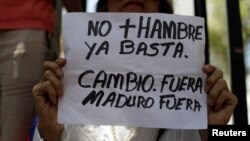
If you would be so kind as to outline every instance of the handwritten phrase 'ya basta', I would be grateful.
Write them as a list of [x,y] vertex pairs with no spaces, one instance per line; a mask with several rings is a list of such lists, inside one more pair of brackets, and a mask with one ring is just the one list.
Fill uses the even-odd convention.
[[[151,16],[147,18],[140,16],[138,24],[132,24],[130,18],[126,19],[125,23],[121,25],[118,25],[119,29],[123,35],[121,35],[122,39],[120,43],[120,50],[118,53],[122,55],[132,54],[133,55],[139,55],[151,57],[159,55],[165,56],[169,55],[170,57],[177,58],[188,58],[188,55],[184,53],[184,46],[181,41],[185,39],[191,40],[193,43],[197,40],[202,40],[202,34],[203,26],[199,25],[195,25],[189,24],[183,22],[167,21],[158,19],[152,20]],[[87,35],[91,37],[104,37],[108,36],[111,32],[114,25],[112,25],[111,21],[106,20],[102,21],[96,21],[90,20],[88,23],[88,28]],[[92,55],[98,55],[102,53],[107,55],[109,53],[110,45],[110,41],[106,40],[100,41],[99,39],[98,43],[95,42],[85,41],[85,45],[90,49],[85,59],[88,60],[90,59]],[[140,43],[135,43],[134,39],[129,38],[131,35],[136,33],[137,35],[136,39],[162,39],[162,42],[156,42],[146,43],[143,41],[138,42]],[[172,41],[168,41],[169,39],[176,40],[176,42]]]

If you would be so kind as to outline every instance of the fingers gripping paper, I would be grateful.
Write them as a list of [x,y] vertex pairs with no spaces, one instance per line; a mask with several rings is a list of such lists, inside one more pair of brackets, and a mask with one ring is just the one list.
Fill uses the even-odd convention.
[[63,45],[67,62],[64,68],[64,76],[63,81],[64,91],[64,95],[59,101],[58,119],[59,123],[76,124],[119,125],[132,125],[141,127],[174,128],[190,129],[206,128],[207,120],[206,94],[203,89],[205,80],[205,75],[202,71],[202,67],[204,63],[204,47],[205,43],[204,24],[204,19],[197,17],[172,15],[164,14],[145,14],[135,13],[131,14],[121,13],[70,13],[64,15],[62,28],[63,38]]

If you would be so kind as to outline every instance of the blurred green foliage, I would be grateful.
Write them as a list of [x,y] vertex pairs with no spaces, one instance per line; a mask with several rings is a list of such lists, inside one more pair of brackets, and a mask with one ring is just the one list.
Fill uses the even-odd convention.
[[230,59],[228,55],[229,54],[228,35],[227,28],[228,28],[227,24],[226,7],[225,0],[208,0],[207,3],[208,9],[207,7],[208,13],[207,11],[208,21],[208,28],[210,55],[210,60],[211,64],[212,64],[223,70],[226,76],[227,75],[229,74],[229,64]]
[[242,21],[242,25],[243,33],[244,43],[248,42],[246,41],[249,40],[250,36],[250,0],[240,0],[240,6]]
[[[228,34],[228,25],[227,20],[226,1],[224,0],[209,0],[207,1],[208,17],[208,32],[209,36],[210,58],[210,62],[218,67],[223,70],[226,75],[229,75],[230,61],[229,55]],[[243,44],[244,46],[249,38],[250,40],[250,0],[239,0],[240,4],[241,15],[242,21],[243,40]]]

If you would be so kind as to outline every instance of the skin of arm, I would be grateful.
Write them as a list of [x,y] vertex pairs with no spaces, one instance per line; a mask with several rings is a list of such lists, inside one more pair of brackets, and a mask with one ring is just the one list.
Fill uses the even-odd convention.
[[59,96],[60,98],[63,94],[63,89],[61,81],[61,79],[63,75],[62,67],[66,64],[66,60],[61,58],[62,59],[58,59],[54,62],[50,61],[45,61],[43,65],[45,70],[42,79],[39,83],[34,86],[32,91],[36,110],[39,118],[38,126],[38,130],[40,134],[44,141],[60,141],[61,136],[64,126],[58,123],[57,122],[57,108],[58,104],[57,101]]
[[[207,78],[206,80],[204,89],[208,95],[207,100],[208,100],[207,104],[208,112],[208,125],[226,125],[229,121],[238,102],[238,100],[236,96],[230,92],[226,82],[223,78],[223,72],[219,69],[212,65],[208,64],[203,66],[203,72],[207,74]],[[207,130],[205,129],[199,131],[200,135],[202,141],[207,141],[208,135]]]
[[201,139],[201,141],[208,141],[208,133],[206,129],[202,129],[204,130],[199,130],[199,134]]

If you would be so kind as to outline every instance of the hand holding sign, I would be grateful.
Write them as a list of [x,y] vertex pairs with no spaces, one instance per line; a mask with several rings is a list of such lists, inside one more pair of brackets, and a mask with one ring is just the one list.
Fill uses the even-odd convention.
[[[70,28],[72,23],[66,24],[66,29],[73,30],[63,35],[65,40],[64,45],[69,52],[66,59],[70,62],[68,67],[64,70],[67,72],[71,65],[74,72],[65,79],[73,82],[69,82],[67,87],[74,89],[66,92],[66,101],[62,99],[59,106],[61,113],[71,114],[71,120],[77,119],[77,123],[101,123],[122,124],[126,125],[131,124],[148,127],[163,127],[153,120],[157,120],[157,116],[163,119],[164,127],[170,127],[179,128],[182,123],[178,121],[184,117],[185,124],[194,123],[193,125],[184,125],[184,128],[198,128],[203,127],[202,119],[203,117],[190,121],[190,116],[182,116],[182,112],[185,111],[183,107],[190,107],[197,99],[198,110],[189,110],[188,115],[191,111],[199,115],[204,115],[204,92],[201,88],[205,85],[206,91],[213,102],[209,106],[209,122],[213,123],[217,122],[225,124],[232,112],[238,100],[232,95],[227,95],[229,92],[225,82],[216,68],[209,66],[204,67],[204,72],[209,75],[208,79],[204,85],[202,74],[190,68],[190,60],[193,60],[192,64],[194,68],[200,68],[202,60],[199,58],[197,63],[195,59],[201,52],[204,41],[203,25],[197,19],[192,22],[176,16],[176,21],[161,20],[166,17],[156,14],[157,18],[153,18],[152,21],[160,21],[152,27],[150,32],[141,25],[142,28],[138,28],[138,23],[130,23],[129,18],[121,20],[122,16],[115,16],[118,23],[114,24],[112,20],[113,15],[107,17],[103,15],[99,17],[86,17],[90,21],[108,23],[111,21],[112,25],[124,26],[123,37],[119,31],[117,32],[112,28],[106,28],[100,31],[110,31],[96,34],[97,37],[86,37],[86,30],[81,28]],[[55,120],[48,119],[48,117],[56,117],[57,113],[56,109],[57,105],[55,98],[62,91],[61,87],[49,87],[47,80],[59,80],[60,78],[55,70],[61,69],[61,65],[59,68],[44,68],[52,72],[47,79],[44,79],[34,87],[33,92],[35,99],[36,107],[40,120],[39,126],[57,129],[58,125]],[[140,98],[139,103],[146,103],[143,99],[148,96],[157,104],[153,103],[151,107],[145,110],[140,107],[137,113],[134,107],[123,108],[121,112],[112,107],[113,101],[118,94],[123,94],[127,97]],[[170,96],[175,96],[176,100],[168,100],[160,102],[169,105],[178,105],[172,111],[167,108],[163,110],[159,112],[160,101],[159,97]],[[98,109],[105,110],[101,114],[97,113],[97,115],[106,116],[113,109],[116,116],[113,122],[107,121],[107,117],[97,119],[95,119],[96,109],[99,113]],[[86,104],[86,106],[94,120],[88,117],[88,113],[79,116],[79,112],[88,112],[83,107],[83,101],[90,92],[94,92]],[[174,33],[172,34],[162,34],[160,24],[163,21],[170,25],[171,30],[164,33]],[[88,24],[82,24],[81,16],[76,16],[73,20],[77,21],[77,27],[86,27]],[[99,101],[104,97],[105,101],[112,108],[109,110],[107,105],[102,104],[98,107],[93,106]],[[126,28],[126,25],[132,25],[132,28],[141,29],[142,32],[134,31],[130,28]],[[59,119],[66,119],[67,123],[72,123],[65,115],[61,114]],[[142,14],[140,19],[151,19],[152,16]],[[183,40],[177,37],[175,33],[181,31],[180,37],[184,37]],[[71,40],[72,35],[72,31],[76,33],[76,39]],[[129,71],[134,78],[126,79]],[[128,82],[128,86],[124,87],[123,83],[125,78]],[[180,124],[165,124],[165,122],[171,122],[171,120]],[[78,61],[73,61],[77,55],[80,57],[75,60],[83,60],[82,64]],[[44,108],[52,105],[55,103],[53,111],[49,108]],[[79,52],[72,51],[72,44]],[[107,99],[107,94],[114,92],[114,94]],[[183,30],[172,30],[177,28],[173,25],[181,25],[177,27]],[[43,128],[39,133],[44,133],[47,129]],[[151,20],[147,20],[146,25],[151,24]],[[148,119],[151,119],[152,123],[146,124]],[[167,110],[171,111],[164,114],[160,113]],[[176,66],[182,66],[182,69],[176,69]],[[185,100],[188,106],[182,106]],[[134,118],[132,117],[138,114],[144,114]],[[140,18],[132,16],[132,20]],[[163,60],[159,55],[167,57]],[[54,136],[60,136],[58,131]],[[82,47],[86,48],[84,50],[78,49]],[[80,74],[84,80],[79,79]],[[169,28],[165,24],[165,30]],[[94,86],[91,82],[97,82]],[[101,75],[97,77],[96,72]],[[52,81],[54,86],[58,85]],[[147,40],[140,40],[141,37]],[[109,56],[99,58],[99,56]],[[107,76],[112,76],[110,80]],[[216,114],[216,119],[212,118]],[[53,64],[57,62],[48,62]],[[75,69],[77,65],[81,66]],[[139,118],[139,121],[133,121]],[[165,80],[163,76],[167,76]],[[178,116],[177,112],[181,112]],[[119,77],[120,75],[126,77]],[[112,68],[108,65],[111,64]],[[47,121],[46,123],[41,121]],[[84,88],[86,86],[90,87]]]
[[[179,76],[174,79],[175,75],[160,73],[162,75],[158,75],[154,71],[160,71],[156,69],[153,70],[147,69],[148,74],[134,73],[137,72],[145,72],[139,68],[134,67],[135,71],[132,73],[121,71],[116,71],[122,74],[129,74],[129,76],[121,77],[124,75],[110,71],[106,65],[99,65],[96,66],[90,65],[89,68],[93,67],[96,71],[101,66],[109,73],[101,73],[97,73],[98,77],[93,77],[99,79],[94,79],[86,76],[84,81],[79,80],[80,76],[76,77],[76,86],[82,89],[81,85],[90,88],[90,92],[95,92],[96,99],[90,98],[91,93],[84,93],[87,95],[78,101],[80,101],[80,109],[84,106],[83,101],[85,100],[85,104],[90,108],[95,116],[95,110],[102,108],[106,110],[113,106],[112,103],[114,99],[119,98],[120,100],[118,103],[122,102],[126,104],[127,108],[121,107],[123,108],[116,107],[112,110],[125,108],[120,113],[123,118],[127,119],[136,115],[138,111],[132,113],[133,115],[128,114],[132,108],[134,110],[139,109],[139,112],[146,112],[142,110],[150,111],[147,115],[151,118],[156,118],[151,115],[163,116],[163,124],[168,120],[172,120],[168,116],[172,116],[175,112],[187,111],[191,113],[202,113],[204,107],[198,98],[186,97],[181,97],[183,91],[185,96],[187,91],[199,96],[203,94],[203,85],[205,85],[205,90],[209,95],[209,99],[213,102],[209,102],[209,123],[214,124],[214,123],[223,124],[227,123],[234,108],[237,102],[237,98],[229,92],[226,84],[222,77],[222,72],[213,66],[210,65],[203,67],[203,71],[209,76],[205,84],[201,81],[199,77],[191,77]],[[45,63],[45,69],[47,70],[42,81],[34,87],[33,92],[36,101],[35,102],[41,125],[50,125],[47,127],[56,127],[57,130],[58,125],[55,120],[48,120],[48,117],[57,116],[57,109],[50,112],[43,107],[53,106],[52,103],[57,104],[55,98],[62,94],[62,89],[59,85],[61,82],[53,80],[60,80],[62,76],[61,68],[65,62],[61,65],[55,65],[59,63],[49,62]],[[85,74],[96,74],[92,69],[92,71],[84,71],[80,70],[79,76],[83,72],[89,72]],[[95,105],[103,99],[106,104],[100,104],[99,107]],[[103,90],[110,88],[115,89],[119,92],[113,91]],[[143,122],[141,126],[152,126],[152,122],[146,125]],[[69,83],[68,87],[76,88],[74,84]],[[190,126],[190,128],[197,128],[196,121],[195,124]],[[158,113],[151,112],[151,109],[161,111]],[[147,120],[148,117],[145,118],[140,116],[140,120]],[[161,114],[162,112],[167,113],[167,117]],[[172,125],[171,126],[179,128],[178,124]],[[156,59],[154,63],[161,64]],[[79,118],[88,117],[88,115],[84,115]],[[162,70],[167,71],[160,67],[163,67],[156,65]],[[171,72],[171,67],[166,69]],[[94,90],[98,88],[102,89],[99,91]],[[123,85],[125,78],[127,83]],[[49,84],[55,85],[49,88]],[[149,97],[150,100],[146,100],[145,97]],[[196,109],[190,105],[196,105]],[[76,91],[78,93],[72,93],[68,96],[79,93]],[[88,61],[85,61],[86,65],[88,66]],[[144,103],[151,105],[147,107]],[[141,100],[136,102],[136,98]],[[119,69],[119,67],[114,67],[115,69]],[[73,58],[69,57],[68,61]],[[90,82],[98,82],[95,84]],[[70,103],[70,105],[74,105],[74,103]],[[126,102],[128,100],[132,103]],[[139,121],[134,124],[140,123]],[[147,64],[149,62],[143,62]],[[92,110],[91,107],[95,107]],[[173,118],[179,118],[178,116]],[[57,61],[61,62],[60,59]],[[103,96],[108,94],[108,96]],[[124,95],[119,97],[119,95]]]

